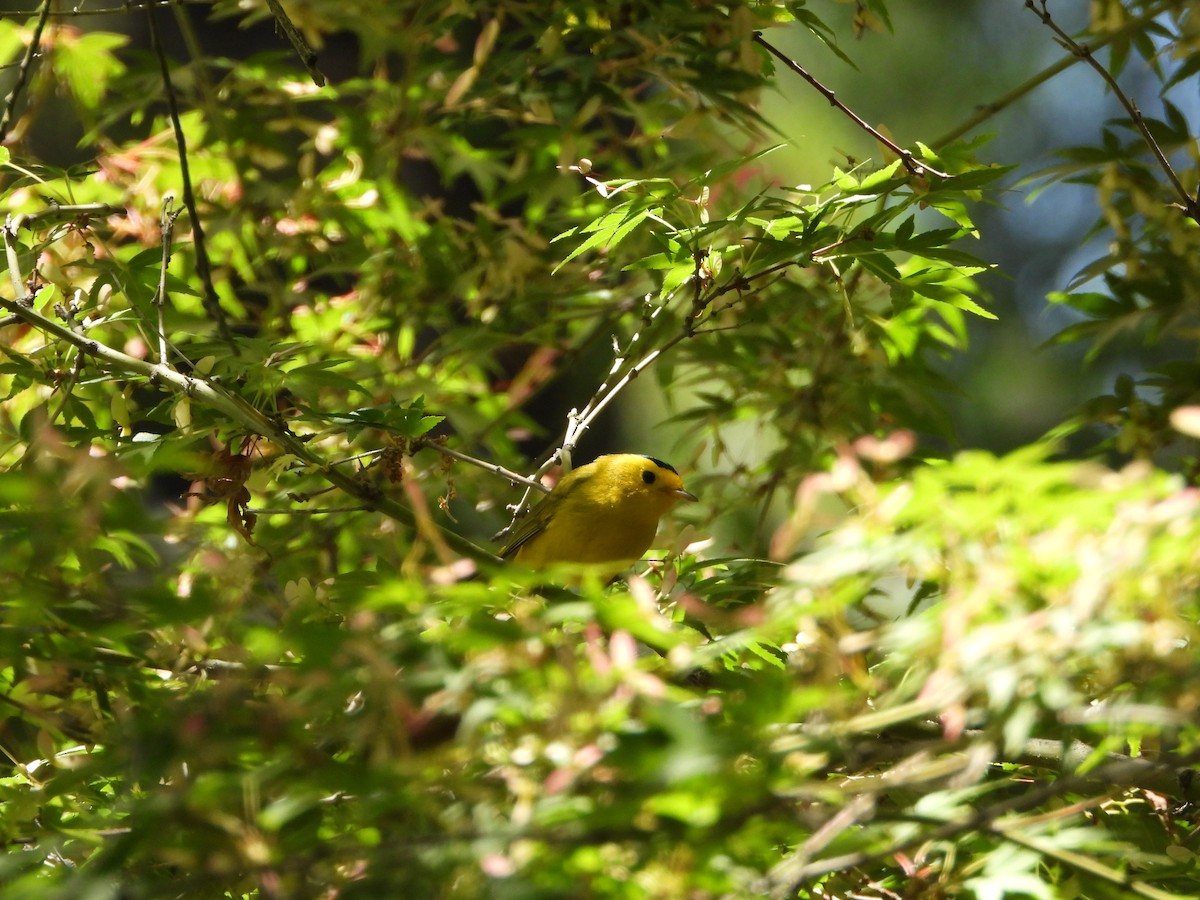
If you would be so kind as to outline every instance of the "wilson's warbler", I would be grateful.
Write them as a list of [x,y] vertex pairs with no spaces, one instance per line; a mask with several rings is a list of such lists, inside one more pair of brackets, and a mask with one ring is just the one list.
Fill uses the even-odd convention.
[[[682,480],[673,466],[652,457],[631,454],[604,455],[566,474],[550,493],[535,506],[499,551],[500,556],[536,568],[558,563],[600,564],[605,563],[629,564],[641,558],[655,538],[660,518],[682,500],[695,501],[696,497],[684,489]],[[614,576],[623,565],[613,570]]]

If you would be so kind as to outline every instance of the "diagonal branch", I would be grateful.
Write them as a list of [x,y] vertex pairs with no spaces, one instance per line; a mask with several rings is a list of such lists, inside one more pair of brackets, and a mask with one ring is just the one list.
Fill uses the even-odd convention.
[[41,36],[50,14],[51,0],[43,0],[32,37],[19,67],[15,85],[6,99],[4,111],[0,118],[0,145],[7,138],[12,122],[19,97],[27,81],[34,60],[41,43]]
[[1134,877],[1127,872],[1105,865],[1097,859],[1067,848],[1058,846],[1047,840],[1021,833],[1011,826],[997,827],[993,831],[1009,842],[1031,850],[1048,859],[1054,860],[1074,870],[1087,873],[1122,889],[1125,896],[1135,896],[1153,900],[1186,900],[1186,896],[1159,889],[1146,881]]
[[1146,124],[1144,117],[1134,101],[1123,91],[1112,74],[1095,58],[1089,46],[1075,41],[1054,21],[1047,8],[1047,0],[1025,0],[1025,6],[1039,18],[1054,34],[1059,44],[1093,68],[1103,79],[1126,111],[1165,174],[1180,201],[1179,205],[1189,218],[1200,224],[1200,200],[1192,197],[1182,183]]
[[[573,408],[569,411],[567,425],[561,442],[529,479],[517,479],[527,487],[521,499],[513,508],[513,521],[495,536],[496,541],[502,539],[525,513],[537,488],[544,491],[537,479],[557,463],[561,462],[565,472],[572,468],[572,455],[575,447],[600,414],[645,370],[664,353],[696,334],[689,321],[685,327],[657,347],[653,346],[653,337],[663,329],[657,328],[658,318],[668,304],[664,303],[653,308],[644,318],[642,325],[623,348],[613,336],[614,359],[608,374],[582,409]],[[635,359],[634,350],[650,344],[651,346]],[[699,308],[694,301],[693,309]]]
[[572,410],[568,417],[568,424],[561,447],[560,455],[569,469],[571,454],[579,441],[601,412],[610,405],[623,390],[663,353],[691,335],[683,331],[676,335],[661,346],[648,350],[636,362],[631,362],[634,350],[646,339],[666,304],[661,304],[653,309],[645,318],[641,328],[634,333],[625,348],[620,348],[614,339],[615,358],[608,376],[597,389],[583,410]]
[[287,14],[278,0],[267,0],[267,4],[277,24],[291,43],[302,63],[317,86],[324,87],[326,83],[325,75],[317,68],[317,54],[310,46]]
[[941,172],[920,161],[909,151],[901,147],[870,125],[837,98],[834,91],[824,85],[799,64],[764,39],[760,32],[756,32],[753,40],[811,85],[833,106],[851,119],[858,127],[872,135],[878,141],[899,157],[908,172],[915,177],[922,177],[929,174],[945,179],[950,177],[947,173]]

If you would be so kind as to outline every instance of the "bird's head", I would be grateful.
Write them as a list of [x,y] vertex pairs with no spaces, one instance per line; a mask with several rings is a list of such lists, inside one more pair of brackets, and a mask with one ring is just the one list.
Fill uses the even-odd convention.
[[682,501],[696,501],[696,497],[685,489],[682,479],[676,470],[669,464],[657,458],[635,454],[616,454],[600,457],[594,461],[604,480],[618,486],[628,496],[653,506],[660,516]]

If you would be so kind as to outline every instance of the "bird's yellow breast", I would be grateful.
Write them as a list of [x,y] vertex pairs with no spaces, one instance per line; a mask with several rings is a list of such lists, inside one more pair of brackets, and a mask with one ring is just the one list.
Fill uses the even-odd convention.
[[658,515],[650,513],[631,514],[631,510],[619,504],[598,504],[589,502],[562,505],[537,535],[519,548],[515,558],[523,564],[539,567],[557,562],[600,563],[617,561],[631,562],[641,557],[653,542],[659,523]]
[[534,508],[499,554],[535,568],[558,563],[598,564],[611,563],[627,564],[640,558],[653,543],[661,516],[682,500],[696,499],[683,488],[682,480],[672,467],[653,458],[629,454],[604,456],[567,474],[544,500]]

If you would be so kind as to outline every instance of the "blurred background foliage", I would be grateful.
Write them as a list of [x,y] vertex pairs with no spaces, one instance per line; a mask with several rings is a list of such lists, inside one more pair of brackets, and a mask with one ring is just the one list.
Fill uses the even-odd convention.
[[[171,2],[84,7],[12,2],[0,24],[0,186],[6,215],[0,329],[0,686],[0,882],[10,897],[638,897],[1195,896],[1198,593],[1197,368],[1200,7],[1196,2],[675,2]],[[670,459],[701,499],[665,525],[653,556],[615,584],[548,588],[537,574],[499,568],[487,548],[521,494],[513,480],[616,449]]]

